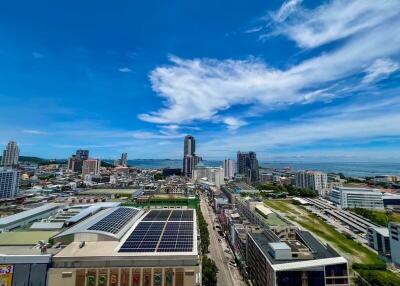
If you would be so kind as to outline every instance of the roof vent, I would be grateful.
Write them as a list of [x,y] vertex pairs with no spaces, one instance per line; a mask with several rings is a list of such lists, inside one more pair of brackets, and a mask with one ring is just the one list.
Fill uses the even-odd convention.
[[85,241],[81,241],[79,244],[79,248],[83,248],[85,245]]

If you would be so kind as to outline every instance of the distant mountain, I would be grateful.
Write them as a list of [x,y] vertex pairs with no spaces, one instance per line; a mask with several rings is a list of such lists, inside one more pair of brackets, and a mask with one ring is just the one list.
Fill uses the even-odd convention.
[[[58,164],[67,163],[67,160],[63,159],[45,159],[37,157],[31,156],[19,156],[19,162],[22,163],[31,163],[41,165],[47,165],[56,163]],[[2,157],[0,155],[0,162]]]

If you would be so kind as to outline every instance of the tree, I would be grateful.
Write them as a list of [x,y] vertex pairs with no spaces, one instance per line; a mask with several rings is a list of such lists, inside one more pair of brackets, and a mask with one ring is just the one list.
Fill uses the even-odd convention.
[[208,286],[212,286],[217,285],[217,274],[219,270],[218,269],[214,261],[206,256],[204,255],[202,259],[202,277],[203,285]]

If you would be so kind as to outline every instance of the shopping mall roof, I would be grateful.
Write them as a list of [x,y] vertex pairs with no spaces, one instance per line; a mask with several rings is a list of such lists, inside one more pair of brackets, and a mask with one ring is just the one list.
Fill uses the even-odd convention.
[[118,207],[114,208],[109,208],[101,211],[97,213],[80,223],[75,225],[63,232],[56,236],[57,239],[64,236],[82,233],[91,233],[104,235],[112,238],[118,240],[128,231],[139,217],[143,215],[143,210],[137,208],[125,207]]

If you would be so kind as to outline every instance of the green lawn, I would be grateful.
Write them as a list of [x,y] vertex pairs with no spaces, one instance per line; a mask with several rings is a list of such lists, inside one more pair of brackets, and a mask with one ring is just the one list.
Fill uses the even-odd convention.
[[348,238],[320,219],[315,215],[296,205],[292,204],[290,200],[268,200],[264,202],[269,206],[285,214],[287,218],[301,225],[303,228],[308,230],[325,240],[347,256],[352,259],[352,262],[364,263],[371,264],[384,263],[375,253],[353,240]]
[[[303,207],[293,204],[291,200],[266,200],[265,204],[274,209],[282,213],[290,220],[297,223],[306,229],[315,234],[337,249],[350,260],[351,264],[353,263],[383,265],[386,263],[377,256],[376,254],[361,244],[353,240],[348,238],[320,219],[315,215],[309,212]],[[394,273],[387,270],[357,270],[357,272],[374,286],[393,286],[400,285],[400,277]]]

